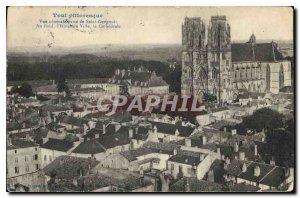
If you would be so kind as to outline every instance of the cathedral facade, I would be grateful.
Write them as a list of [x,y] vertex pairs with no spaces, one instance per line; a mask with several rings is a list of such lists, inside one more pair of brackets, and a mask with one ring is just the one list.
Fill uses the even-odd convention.
[[231,43],[230,26],[225,16],[212,16],[207,28],[201,17],[189,18],[186,17],[182,27],[182,66],[181,89],[181,94],[190,94],[196,96],[201,100],[206,93],[212,94],[216,96],[219,103],[230,102],[242,91],[251,92],[265,92],[278,93],[281,88],[285,86],[291,86],[291,69],[290,62],[284,59],[278,49],[276,43],[261,43],[257,44],[255,36],[251,35],[250,40],[246,43]]

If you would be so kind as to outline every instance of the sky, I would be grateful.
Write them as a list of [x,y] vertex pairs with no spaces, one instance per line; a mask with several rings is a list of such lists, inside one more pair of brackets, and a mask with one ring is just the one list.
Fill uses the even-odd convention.
[[[210,17],[216,15],[225,15],[231,27],[231,38],[233,41],[238,40],[248,40],[251,34],[254,33],[257,40],[293,40],[293,10],[289,7],[86,7],[82,8],[72,7],[11,7],[8,9],[7,26],[7,48],[22,47],[47,47],[52,46],[71,47],[88,45],[111,44],[141,44],[152,43],[162,44],[181,43],[181,26],[185,17],[201,17],[207,25]],[[45,20],[55,20],[53,13],[62,14],[81,14],[94,14],[103,16],[94,20],[103,20],[115,21],[119,28],[77,28],[37,27],[40,19]],[[79,20],[83,18],[73,18]],[[58,19],[65,19],[63,17]]]

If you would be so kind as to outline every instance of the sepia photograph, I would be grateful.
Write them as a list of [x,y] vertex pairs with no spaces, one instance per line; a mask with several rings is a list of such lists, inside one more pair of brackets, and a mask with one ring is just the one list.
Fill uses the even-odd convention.
[[11,193],[18,192],[41,192],[45,193],[62,192],[98,192],[189,193],[234,193],[239,192],[258,193],[262,192],[283,193],[295,192],[296,135],[295,130],[295,91],[294,18],[295,12],[293,7],[184,7],[104,7],[92,7],[10,6],[6,10],[6,191]]

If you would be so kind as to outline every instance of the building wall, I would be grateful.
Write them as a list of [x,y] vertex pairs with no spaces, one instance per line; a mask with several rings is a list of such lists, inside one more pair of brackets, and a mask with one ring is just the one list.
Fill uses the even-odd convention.
[[[291,86],[291,65],[290,61],[279,61],[277,62],[265,62],[261,63],[264,72],[263,74],[265,79],[267,78],[267,74],[266,72],[268,65],[270,69],[270,92],[275,94],[279,92],[280,88],[283,86]],[[280,74],[280,70],[282,66],[283,69],[284,81],[282,85],[280,85],[279,80]]]
[[63,155],[67,155],[67,153],[65,152],[53,150],[44,148],[40,148],[41,162],[41,168],[44,168],[45,167],[53,161],[58,157]]
[[23,175],[29,174],[37,171],[41,168],[40,163],[41,165],[41,161],[40,148],[36,147],[29,147],[27,148],[21,148],[17,149],[7,150],[7,178],[17,177]]

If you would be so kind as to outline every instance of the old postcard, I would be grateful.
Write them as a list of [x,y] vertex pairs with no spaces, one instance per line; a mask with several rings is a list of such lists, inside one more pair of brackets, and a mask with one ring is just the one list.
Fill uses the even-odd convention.
[[293,26],[294,11],[292,7],[7,7],[7,64],[6,109],[7,191],[12,192],[294,192],[295,151],[294,96],[295,78]]

